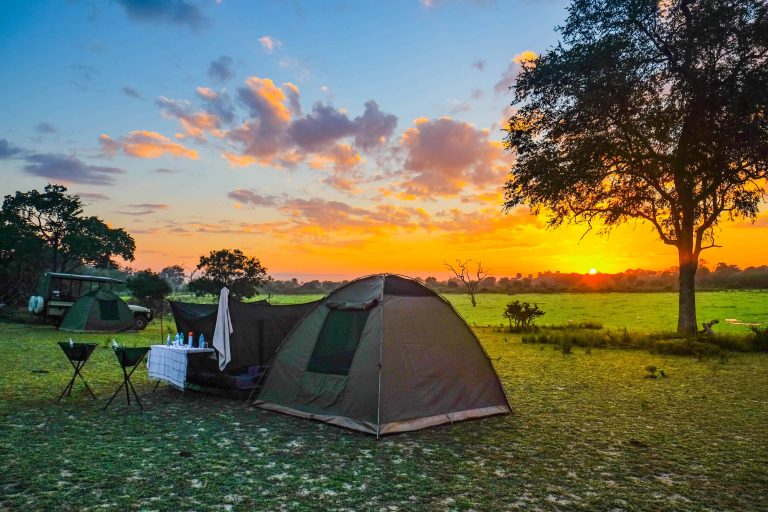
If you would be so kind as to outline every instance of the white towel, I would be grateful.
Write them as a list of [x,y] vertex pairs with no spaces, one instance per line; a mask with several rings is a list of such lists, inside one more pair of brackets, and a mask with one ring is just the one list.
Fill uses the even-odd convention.
[[213,346],[218,352],[219,369],[223,370],[231,360],[230,341],[230,336],[233,332],[233,328],[228,307],[228,298],[229,292],[228,288],[224,287],[221,289],[216,325],[213,340]]

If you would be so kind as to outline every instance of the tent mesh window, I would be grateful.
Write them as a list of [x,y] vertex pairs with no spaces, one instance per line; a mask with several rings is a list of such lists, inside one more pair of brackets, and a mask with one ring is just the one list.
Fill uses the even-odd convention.
[[343,310],[331,309],[328,314],[319,334],[307,368],[308,372],[347,376],[349,371],[369,314],[370,310]]
[[118,302],[116,301],[98,300],[99,304],[100,312],[101,319],[111,321],[120,319],[118,308]]

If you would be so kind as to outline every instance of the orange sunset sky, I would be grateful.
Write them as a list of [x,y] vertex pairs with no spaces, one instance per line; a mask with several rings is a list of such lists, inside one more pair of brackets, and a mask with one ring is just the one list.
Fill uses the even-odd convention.
[[[0,165],[3,194],[42,188],[48,183],[61,183],[84,198],[88,212],[129,231],[137,242],[135,269],[180,264],[191,271],[200,255],[217,248],[238,248],[259,259],[277,278],[339,279],[377,272],[393,272],[416,276],[448,276],[443,262],[474,258],[497,277],[549,270],[618,272],[631,268],[662,269],[677,265],[676,249],[664,246],[646,224],[625,225],[606,237],[572,225],[552,231],[524,208],[503,215],[501,190],[513,158],[501,146],[514,81],[524,57],[544,52],[559,39],[553,28],[566,18],[565,2],[480,2],[409,0],[393,2],[189,2],[184,12],[123,0],[111,2],[19,2],[9,6],[0,26],[0,61],[5,68],[0,90],[6,101],[0,125]],[[717,248],[702,253],[711,266],[721,261],[745,267],[767,263],[768,214],[762,213],[755,223],[723,222]]]

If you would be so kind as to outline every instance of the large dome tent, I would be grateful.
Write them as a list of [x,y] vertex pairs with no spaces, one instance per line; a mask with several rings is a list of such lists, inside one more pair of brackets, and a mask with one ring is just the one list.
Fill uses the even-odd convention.
[[502,386],[478,339],[450,303],[434,291],[416,280],[392,274],[379,274],[358,279],[332,292],[316,304],[296,325],[278,348],[255,404],[262,408],[326,422],[377,436],[414,430],[468,419],[510,413],[510,407]]

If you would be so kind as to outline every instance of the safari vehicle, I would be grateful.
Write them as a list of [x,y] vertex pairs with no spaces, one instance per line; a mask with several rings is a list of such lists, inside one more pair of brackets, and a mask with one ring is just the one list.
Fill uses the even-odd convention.
[[[101,290],[111,291],[115,287],[125,283],[125,281],[107,277],[47,272],[41,276],[35,295],[29,298],[28,308],[30,313],[45,316],[58,326],[64,317],[70,309],[81,297],[90,292]],[[153,311],[148,308],[136,305],[127,305],[134,317],[134,329],[143,330],[153,318]]]

